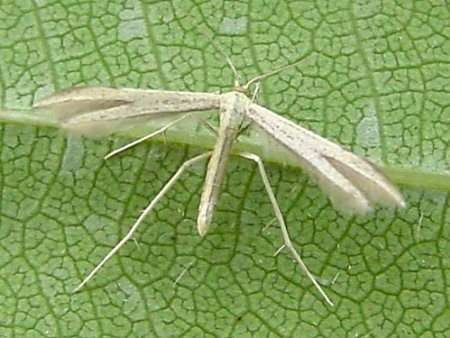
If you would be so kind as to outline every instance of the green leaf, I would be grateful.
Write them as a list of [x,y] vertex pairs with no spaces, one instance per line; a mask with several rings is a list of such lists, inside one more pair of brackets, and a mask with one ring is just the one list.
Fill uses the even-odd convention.
[[[31,1],[3,1],[0,5],[0,63],[1,146],[0,191],[0,336],[52,336],[189,337],[212,336],[254,337],[277,336],[449,336],[450,205],[450,140],[448,129],[450,121],[448,76],[450,12],[442,1],[402,2],[319,2],[299,1],[207,2]],[[334,210],[324,195],[299,169],[277,165],[276,150],[264,155],[269,159],[268,172],[294,241],[312,272],[319,277],[336,306],[329,308],[287,252],[272,256],[283,242],[278,226],[271,223],[273,212],[254,164],[233,157],[211,230],[205,238],[197,236],[195,222],[205,166],[195,166],[176,184],[134,236],[78,294],[70,292],[126,233],[136,217],[182,163],[212,144],[215,137],[186,128],[169,134],[169,143],[153,142],[140,145],[105,162],[103,155],[130,140],[116,136],[87,139],[68,138],[52,127],[53,120],[30,109],[34,100],[58,89],[87,84],[195,91],[227,91],[234,81],[225,60],[199,31],[204,31],[231,57],[243,81],[297,61],[312,52],[316,55],[294,70],[264,80],[257,102],[382,165],[402,187],[408,206],[404,211],[382,208],[366,216],[351,217]],[[261,140],[254,135],[241,144],[247,150],[261,151]],[[273,149],[271,144],[263,143],[262,148]],[[141,134],[145,128],[130,133]]]

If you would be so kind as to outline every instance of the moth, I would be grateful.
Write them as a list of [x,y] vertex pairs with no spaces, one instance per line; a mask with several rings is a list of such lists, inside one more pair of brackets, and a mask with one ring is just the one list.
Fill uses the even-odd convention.
[[370,211],[375,203],[382,203],[390,206],[405,207],[405,202],[397,187],[369,161],[265,108],[259,105],[247,96],[249,87],[268,77],[295,66],[301,61],[253,79],[243,86],[239,84],[236,70],[230,60],[226,58],[235,76],[235,84],[229,93],[194,92],[104,87],[79,87],[62,90],[42,99],[34,104],[35,109],[50,111],[54,113],[62,128],[75,134],[94,135],[116,131],[126,125],[131,125],[163,117],[171,117],[173,121],[155,132],[113,152],[108,157],[133,145],[163,132],[176,123],[181,123],[190,113],[217,110],[220,115],[220,124],[214,149],[186,161],[158,193],[133,225],[128,233],[108,254],[82,282],[76,290],[84,286],[94,275],[131,237],[143,220],[188,167],[209,157],[205,180],[200,201],[197,223],[198,232],[202,237],[208,232],[219,196],[220,187],[224,179],[227,162],[232,153],[252,160],[257,163],[261,176],[282,231],[285,247],[289,249],[298,263],[327,302],[334,305],[304,263],[291,242],[284,219],[271,187],[261,158],[254,154],[233,151],[233,143],[247,120],[259,127],[295,157],[301,167],[311,176],[330,198],[333,204],[343,209],[359,213]]

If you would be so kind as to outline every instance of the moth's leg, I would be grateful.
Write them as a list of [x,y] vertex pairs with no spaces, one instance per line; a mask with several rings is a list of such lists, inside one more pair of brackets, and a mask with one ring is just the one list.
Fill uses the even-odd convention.
[[133,225],[128,232],[119,242],[102,260],[91,272],[77,287],[74,291],[75,293],[82,288],[99,270],[128,240],[132,237],[134,233],[145,218],[152,210],[156,204],[168,191],[176,182],[188,167],[210,156],[212,152],[208,152],[190,159],[183,163],[177,171],[164,186],[160,191],[149,204],[142,213]]
[[260,84],[258,81],[255,86],[255,90],[253,91],[252,98],[252,102],[256,102],[259,92],[260,88]]
[[287,227],[285,223],[284,218],[278,204],[272,189],[263,163],[261,158],[254,154],[242,152],[239,155],[248,159],[252,160],[257,163],[262,180],[269,197],[271,203],[277,219],[280,225],[284,241],[284,247],[288,248],[291,253],[297,262],[320,293],[324,298],[329,305],[334,306],[334,305],[330,299],[323,290],[312,273],[311,273],[293,245],[290,239]]
[[183,115],[177,119],[169,123],[165,126],[145,136],[138,139],[119,148],[107,154],[104,158],[105,160],[119,153],[136,145],[154,137],[166,131],[171,127],[177,123],[184,119],[190,115],[189,113]]
[[203,120],[202,123],[205,128],[214,135],[217,136],[218,136],[218,131],[212,124],[207,121]]
[[173,285],[176,285],[187,272],[190,268],[195,262],[195,260],[194,260],[190,262],[182,272],[181,272],[173,283]]
[[[245,121],[243,125],[240,127],[238,135],[237,141],[239,141],[239,136],[243,135],[244,134],[249,130],[252,125],[252,122],[250,121]],[[259,93],[260,85],[260,83],[256,83],[255,87],[255,91],[253,92],[251,101],[254,102],[256,101],[258,93]]]
[[244,121],[244,125],[240,127],[236,140],[239,141],[239,137],[244,134],[249,130],[252,125],[253,124],[249,121]]

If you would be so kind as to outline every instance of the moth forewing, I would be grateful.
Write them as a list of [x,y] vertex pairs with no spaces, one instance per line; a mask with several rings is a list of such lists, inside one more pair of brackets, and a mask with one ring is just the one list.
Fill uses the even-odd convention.
[[249,106],[248,114],[249,118],[294,154],[300,164],[309,174],[313,176],[319,185],[329,196],[335,205],[348,211],[365,212],[371,210],[373,201],[403,207],[405,203],[398,189],[373,165],[359,156],[324,138],[308,130],[265,108],[253,103]]
[[344,150],[349,154],[353,155],[352,158],[348,158],[348,161],[343,161],[341,157],[334,158],[328,155],[324,155],[333,166],[356,186],[359,190],[363,191],[366,198],[372,202],[383,204],[389,206],[394,206],[404,208],[406,204],[398,188],[373,164],[369,161],[355,154]]
[[45,109],[54,113],[62,128],[68,130],[73,134],[86,135],[96,135],[109,133],[153,119],[169,117],[176,120],[177,115],[189,112],[199,112],[219,108],[221,95],[216,93],[188,92],[141,89],[105,87],[93,87],[85,86],[60,91],[37,102],[33,107],[37,109]]
[[34,103],[33,108],[42,110],[44,109],[53,112],[56,118],[60,120],[83,114],[118,106],[133,102],[132,98],[128,97],[129,89],[123,88],[118,88],[99,86],[80,86],[61,90],[43,98]]

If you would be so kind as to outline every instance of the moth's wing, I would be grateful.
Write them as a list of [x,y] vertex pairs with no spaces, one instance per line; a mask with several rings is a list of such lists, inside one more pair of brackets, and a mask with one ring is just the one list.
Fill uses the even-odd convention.
[[250,104],[248,113],[249,118],[295,155],[301,165],[316,181],[321,188],[328,194],[335,205],[344,209],[356,212],[365,212],[371,210],[373,202],[404,207],[405,203],[398,189],[372,164],[363,158],[320,136],[306,129],[267,109],[256,104]]
[[33,108],[50,111],[60,123],[61,127],[75,134],[94,135],[113,132],[119,129],[156,118],[172,117],[176,118],[179,114],[209,110],[219,108],[221,95],[216,93],[188,92],[105,87],[92,87],[86,86],[66,89],[55,93],[40,100],[34,104]]

